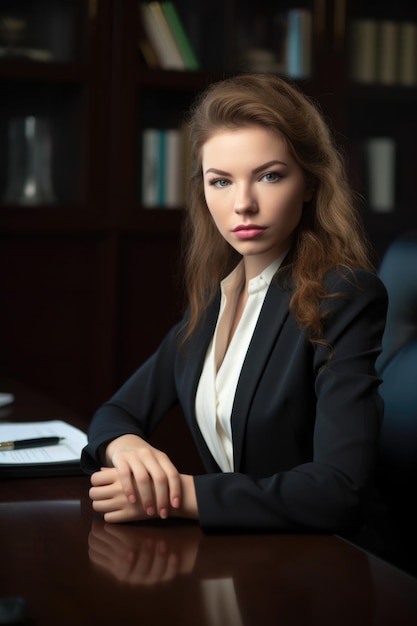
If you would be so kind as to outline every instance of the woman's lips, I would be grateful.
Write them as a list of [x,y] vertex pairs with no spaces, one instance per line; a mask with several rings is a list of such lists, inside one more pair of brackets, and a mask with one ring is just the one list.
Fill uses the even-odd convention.
[[259,226],[253,225],[242,225],[237,227],[231,232],[239,239],[251,239],[258,236],[264,232],[265,228]]

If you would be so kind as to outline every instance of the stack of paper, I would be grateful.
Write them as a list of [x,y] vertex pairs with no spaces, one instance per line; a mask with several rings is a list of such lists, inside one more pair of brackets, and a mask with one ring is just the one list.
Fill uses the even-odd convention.
[[81,474],[80,461],[81,451],[87,443],[87,435],[77,428],[61,420],[53,420],[49,421],[4,423],[0,424],[0,443],[47,437],[58,437],[63,438],[57,445],[37,446],[20,449],[6,450],[0,450],[0,477],[43,476]]

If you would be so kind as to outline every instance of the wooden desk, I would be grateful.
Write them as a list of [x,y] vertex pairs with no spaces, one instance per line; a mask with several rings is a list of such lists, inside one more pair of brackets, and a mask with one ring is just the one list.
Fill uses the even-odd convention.
[[312,626],[417,625],[417,579],[333,536],[291,535],[204,535],[196,524],[168,522],[124,525],[106,525],[92,510],[88,497],[89,477],[77,477],[5,480],[0,483],[0,539],[1,553],[0,596],[24,596],[28,604],[32,626],[122,626],[126,625],[163,626]]

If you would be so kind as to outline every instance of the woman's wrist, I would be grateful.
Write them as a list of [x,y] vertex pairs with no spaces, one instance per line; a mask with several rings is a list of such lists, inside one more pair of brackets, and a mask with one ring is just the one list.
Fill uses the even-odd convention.
[[114,453],[122,449],[126,449],[130,447],[137,447],[141,443],[148,444],[138,436],[133,434],[127,434],[118,437],[110,442],[107,446],[105,453],[105,458],[108,465],[113,466],[112,459]]

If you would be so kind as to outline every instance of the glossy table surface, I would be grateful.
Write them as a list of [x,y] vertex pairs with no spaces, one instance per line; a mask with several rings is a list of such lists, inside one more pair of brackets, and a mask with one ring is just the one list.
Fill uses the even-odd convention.
[[[88,476],[0,480],[0,541],[2,564],[0,571],[0,597],[22,596],[28,604],[29,623],[37,626],[130,625],[216,626],[281,625],[413,625],[417,624],[417,580],[375,557],[334,536],[306,535],[205,535],[195,523],[169,522],[123,525],[108,525],[92,511],[88,497]],[[9,411],[6,419],[40,419],[39,407],[32,406],[31,417],[20,409],[31,406],[26,393]],[[44,402],[43,418],[51,420],[57,407],[34,395],[32,402]],[[71,419],[71,412],[61,411],[60,417]]]

